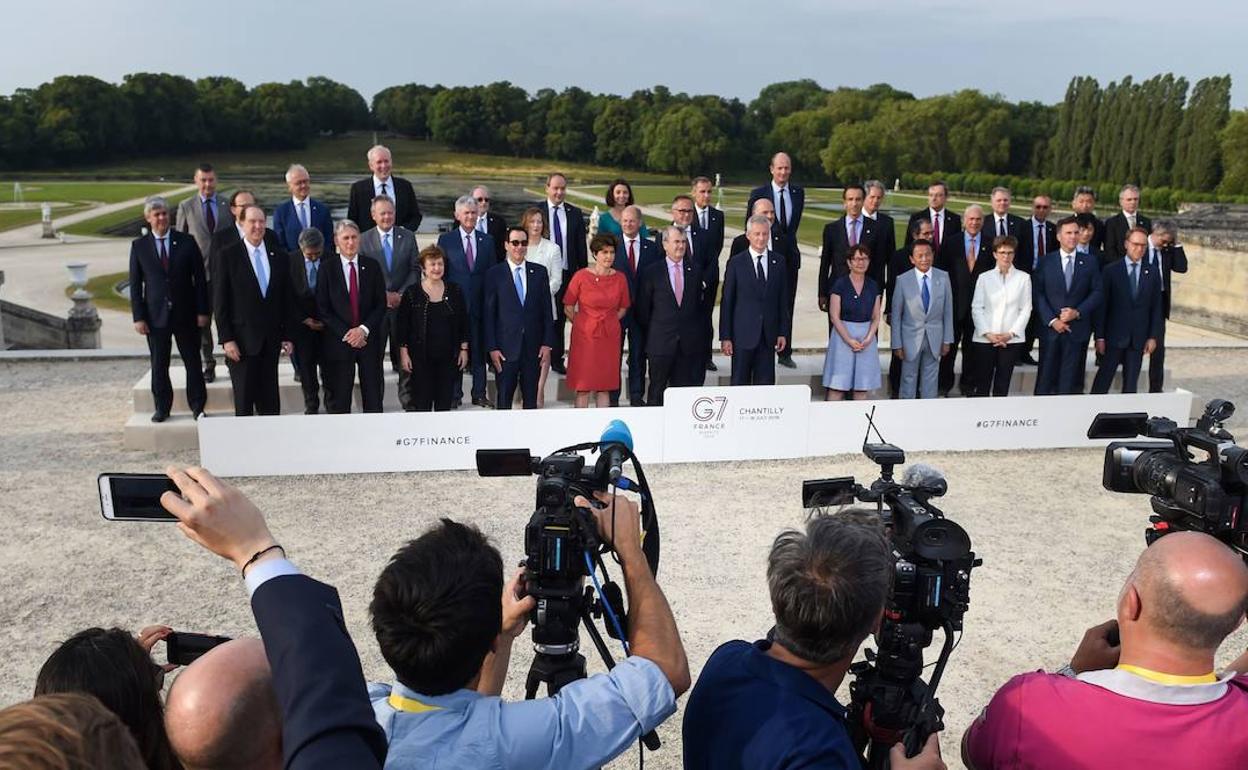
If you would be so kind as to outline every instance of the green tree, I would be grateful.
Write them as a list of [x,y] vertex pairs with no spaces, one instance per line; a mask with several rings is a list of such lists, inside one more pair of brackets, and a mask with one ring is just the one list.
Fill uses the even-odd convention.
[[288,83],[262,83],[253,88],[246,99],[254,146],[279,149],[304,147],[312,130],[308,112],[307,88],[299,80]]
[[1224,173],[1218,188],[1219,193],[1241,195],[1248,194],[1248,111],[1241,110],[1230,114],[1226,124],[1219,134],[1221,155],[1224,166]]
[[[896,178],[901,172],[898,160],[899,152],[896,144],[894,127],[881,120],[841,123],[833,131],[826,147],[820,155],[826,174],[837,180],[850,181],[877,178],[887,181]],[[889,105],[882,113],[900,112],[895,105]]]
[[253,145],[249,123],[247,103],[248,96],[246,87],[236,79],[224,77],[207,77],[196,80],[196,90],[208,140],[208,147],[214,149],[244,149]]
[[372,112],[376,121],[387,130],[419,137],[430,138],[429,110],[434,97],[444,89],[441,85],[427,86],[413,83],[384,89],[373,97]]
[[1222,176],[1222,157],[1219,135],[1230,117],[1230,76],[1203,78],[1194,87],[1179,128],[1174,161],[1173,186],[1182,189],[1198,191],[1212,191]]
[[544,141],[544,151],[550,157],[563,160],[584,161],[593,157],[593,117],[589,110],[591,94],[577,87],[570,87],[553,98],[545,119],[546,131]]
[[324,77],[312,77],[307,80],[305,99],[307,103],[306,109],[311,122],[310,127],[316,130],[339,134],[352,130],[369,128],[370,124],[370,117],[368,105],[360,94],[350,87]]
[[594,121],[593,132],[595,138],[594,161],[602,165],[634,168],[642,165],[641,134],[632,101],[619,98],[612,98]]
[[128,104],[132,118],[135,146],[154,153],[170,153],[199,148],[207,144],[209,139],[194,82],[184,77],[167,74],[137,73],[125,76],[119,91]]
[[39,115],[36,126],[38,141],[57,161],[76,161],[112,157],[135,149],[133,119],[127,103],[116,86],[91,76],[60,76],[36,89],[33,94]]
[[480,128],[483,117],[479,96],[474,89],[466,87],[454,87],[442,91],[433,98],[429,108],[429,123],[433,139],[457,149],[464,150],[480,149]]
[[647,157],[647,166],[652,169],[678,173],[688,177],[716,166],[728,150],[728,141],[718,126],[710,120],[700,108],[691,103],[668,110],[658,122],[654,131],[654,137],[648,148]]

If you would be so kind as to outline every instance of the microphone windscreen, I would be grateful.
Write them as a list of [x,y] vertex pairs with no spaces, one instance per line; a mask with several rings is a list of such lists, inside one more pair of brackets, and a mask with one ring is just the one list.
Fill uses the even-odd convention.
[[630,430],[626,424],[622,420],[614,419],[608,423],[601,436],[600,441],[604,443],[613,442],[617,442],[623,444],[631,451],[633,448],[633,438]]

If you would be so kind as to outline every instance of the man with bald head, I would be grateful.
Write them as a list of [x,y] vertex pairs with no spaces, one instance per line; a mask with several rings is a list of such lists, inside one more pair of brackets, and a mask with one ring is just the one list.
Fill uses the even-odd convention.
[[165,708],[165,727],[171,746],[186,770],[229,770],[246,767],[255,770],[280,770],[283,759],[280,709],[273,690],[271,673],[263,645],[259,639],[236,639],[214,648],[187,666],[171,686]]
[[1248,767],[1248,731],[1241,729],[1248,714],[1248,655],[1241,655],[1222,675],[1215,673],[1215,655],[1222,641],[1242,624],[1248,600],[1248,568],[1237,553],[1207,534],[1178,531],[1162,537],[1144,551],[1118,597],[1117,619],[1089,629],[1070,663],[1054,674],[1038,672],[1017,676],[1000,689],[963,738],[963,760],[967,767],[982,770],[998,767],[1055,767],[1078,768],[1123,767],[1228,769]]

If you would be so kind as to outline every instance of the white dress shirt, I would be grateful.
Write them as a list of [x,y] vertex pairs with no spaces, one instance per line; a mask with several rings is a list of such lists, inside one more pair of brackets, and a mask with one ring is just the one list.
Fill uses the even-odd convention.
[[693,218],[703,230],[711,230],[711,207],[709,206],[703,209],[698,208],[698,203],[693,204]]
[[790,186],[786,184],[783,188],[778,187],[773,181],[771,184],[773,205],[775,206],[776,218],[778,224],[781,207],[780,202],[783,197],[786,219],[787,222],[791,222],[793,217],[793,212],[792,201],[790,191]]
[[755,252],[751,246],[748,250],[750,255],[752,272],[757,276],[759,262],[759,258],[762,257],[762,268],[765,281],[769,275],[769,268],[768,261],[766,257],[766,252],[760,253]]
[[1008,333],[1012,335],[1010,342],[1021,342],[1024,338],[1032,307],[1031,277],[1023,271],[1012,267],[1004,275],[996,267],[980,275],[977,281],[972,302],[972,317],[975,329],[975,342],[987,343],[986,334]]
[[[374,175],[372,179],[374,188],[374,197],[384,194],[393,201],[395,201],[395,187],[393,181],[393,176],[387,178],[383,181]],[[384,193],[382,191],[382,184],[385,183],[386,189]]]

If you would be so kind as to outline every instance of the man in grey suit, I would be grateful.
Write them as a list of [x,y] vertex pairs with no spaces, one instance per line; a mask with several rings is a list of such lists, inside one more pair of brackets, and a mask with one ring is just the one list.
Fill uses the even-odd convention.
[[950,349],[954,338],[953,301],[950,281],[947,272],[932,267],[934,251],[931,242],[917,239],[912,243],[910,260],[914,268],[898,277],[891,309],[891,323],[893,352],[902,362],[900,398],[909,398],[922,398],[936,398],[938,390],[939,361]]
[[416,239],[411,230],[395,225],[396,211],[394,202],[387,196],[379,195],[371,201],[370,214],[376,226],[360,235],[360,253],[377,261],[380,265],[385,279],[386,309],[383,325],[383,333],[389,342],[392,367],[398,374],[398,395],[401,406],[406,410],[411,399],[410,376],[399,364],[399,342],[396,337],[397,329],[395,317],[403,292],[421,278]]
[[[216,230],[225,229],[234,224],[234,218],[225,199],[216,193],[216,177],[214,167],[206,162],[198,166],[194,175],[194,182],[198,189],[197,194],[182,201],[177,208],[174,229],[192,235],[204,260],[205,274],[209,275],[209,258],[212,235]],[[204,368],[204,380],[209,383],[215,381],[215,363],[211,323],[201,326],[201,355]],[[208,290],[211,297],[211,285]]]

